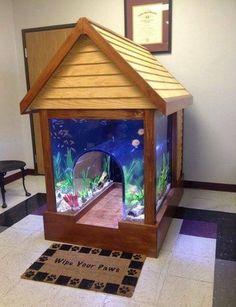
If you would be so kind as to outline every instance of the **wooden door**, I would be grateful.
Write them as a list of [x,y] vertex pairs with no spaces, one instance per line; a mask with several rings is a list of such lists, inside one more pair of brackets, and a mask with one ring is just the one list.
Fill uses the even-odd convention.
[[[38,77],[41,72],[51,59],[61,45],[65,40],[73,28],[74,24],[68,24],[70,25],[57,26],[41,28],[33,29],[27,29],[22,31],[24,48],[25,50],[25,64],[26,70],[27,88],[29,89],[34,83]],[[44,174],[44,167],[43,158],[42,143],[40,126],[39,115],[36,113],[31,116],[32,139],[34,155],[35,167],[38,174]]]

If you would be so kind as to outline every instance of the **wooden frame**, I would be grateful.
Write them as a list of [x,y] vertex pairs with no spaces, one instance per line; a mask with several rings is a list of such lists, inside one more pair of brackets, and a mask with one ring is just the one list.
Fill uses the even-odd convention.
[[171,26],[172,0],[125,0],[125,35],[130,39],[144,46],[153,53],[171,53]]

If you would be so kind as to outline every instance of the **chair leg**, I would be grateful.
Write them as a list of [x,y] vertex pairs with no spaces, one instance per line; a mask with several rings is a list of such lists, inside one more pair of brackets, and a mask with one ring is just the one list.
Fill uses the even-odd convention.
[[24,168],[21,168],[22,178],[23,186],[25,193],[26,196],[30,196],[32,194],[30,193],[26,190],[25,183],[25,172]]
[[0,173],[0,184],[1,190],[2,200],[3,204],[2,202],[2,208],[6,208],[7,206],[5,199],[5,191],[6,193],[4,186],[4,177],[6,173]]

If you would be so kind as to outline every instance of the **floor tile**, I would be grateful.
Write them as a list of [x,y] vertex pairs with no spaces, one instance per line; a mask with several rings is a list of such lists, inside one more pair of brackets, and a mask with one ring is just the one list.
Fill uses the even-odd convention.
[[36,252],[32,252],[28,254],[27,255],[25,251],[20,252],[17,250],[13,250],[2,258],[1,257],[0,268],[0,273],[5,274],[8,276],[10,275],[17,278],[17,277],[22,275],[27,268],[40,256],[40,254]]
[[119,297],[112,295],[107,295],[104,302],[103,307],[139,307],[140,305],[140,303],[136,302],[131,298]]
[[143,267],[142,270],[150,270],[155,272],[158,274],[160,274],[163,269],[167,266],[170,260],[171,254],[171,252],[167,250],[163,249],[161,249],[161,250],[158,257],[156,258],[151,258],[147,257],[146,259]]
[[182,234],[194,236],[209,238],[216,239],[217,235],[217,224],[215,223],[211,223],[202,221],[184,220],[182,224],[182,226],[180,232]]
[[[18,248],[19,252],[31,253],[31,251],[37,252],[41,254],[52,244],[52,241],[45,240],[44,238],[44,234],[43,230],[39,230],[41,231],[36,231],[31,234]],[[53,242],[55,242],[54,240]]]
[[216,241],[215,239],[203,238],[191,236],[184,235],[180,234],[176,242],[176,245],[173,253],[177,255],[191,255],[201,257],[214,258],[215,257]]
[[216,258],[219,259],[232,261],[236,261],[236,238],[221,237],[217,239],[216,250]]
[[66,307],[70,306],[87,307],[95,306],[97,307],[101,307],[104,305],[105,297],[106,299],[106,294],[94,292],[88,290],[84,290],[68,287],[57,285],[57,293],[53,300],[54,301],[49,301],[45,304],[42,306],[49,307]]
[[0,226],[0,233],[6,230],[8,227],[4,226]]
[[229,288],[231,287],[235,289],[235,296],[236,294],[236,262],[234,261],[229,261],[216,259],[215,262],[215,280],[219,286]]
[[0,262],[1,264],[1,259],[10,253],[14,250],[14,246],[11,246],[1,245],[0,250]]
[[32,231],[25,229],[16,229],[9,227],[9,228],[4,231],[5,232],[0,233],[0,246],[10,246],[15,247],[22,243],[26,238],[30,236],[33,231],[31,230]]
[[140,277],[136,286],[135,291],[132,298],[135,302],[140,303],[144,303],[155,304],[156,294],[158,290],[158,285],[160,274],[157,273],[153,271],[142,270]]
[[[20,277],[16,278],[15,276],[9,275],[5,273],[1,273],[0,271],[0,297],[2,297],[8,293],[6,292],[8,292],[16,286],[20,281]],[[1,300],[0,302],[0,307],[1,305]]]
[[195,189],[188,189],[184,188],[184,194],[180,203],[180,207],[181,206],[189,208],[194,208],[206,210],[211,210],[229,212],[236,213],[236,193],[225,192],[219,191],[214,191]]
[[187,279],[174,276],[167,276],[160,294],[159,299],[156,303],[158,307],[201,307],[212,307],[212,298],[213,284],[211,283],[204,282]]
[[5,295],[1,299],[1,304],[4,306],[19,307],[31,307],[29,306],[35,307],[50,306],[50,303],[53,302],[59,290],[58,287],[48,284],[26,280],[22,280],[18,284]]
[[214,270],[215,258],[201,257],[195,255],[185,254],[178,254],[176,255],[172,255],[169,266],[168,271],[168,275],[171,275],[200,281],[204,281],[213,283],[214,279]]
[[46,194],[40,193],[38,193],[34,195],[21,202],[10,208],[5,209],[5,211],[1,213],[0,211],[0,225],[3,226],[11,226],[15,223],[16,223],[44,204],[45,204],[46,200]]
[[226,289],[227,288],[222,287],[218,287],[217,292],[214,291],[213,298],[213,307],[235,307],[236,297],[235,292],[235,288],[231,287]]
[[12,229],[24,229],[31,232],[32,231],[43,230],[43,219],[41,216],[33,215],[28,215],[22,219],[13,225],[12,224]]

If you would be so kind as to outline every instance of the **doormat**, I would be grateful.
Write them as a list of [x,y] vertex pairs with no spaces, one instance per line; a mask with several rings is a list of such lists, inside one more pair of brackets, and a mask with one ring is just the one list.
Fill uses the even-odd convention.
[[143,266],[146,256],[132,253],[81,246],[66,244],[57,244],[53,243],[25,272],[21,278],[44,282],[61,285],[113,294],[120,295],[128,297],[132,296]]

